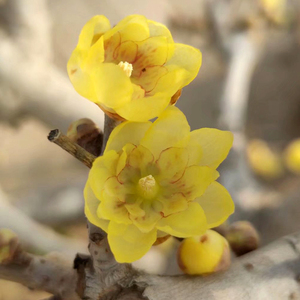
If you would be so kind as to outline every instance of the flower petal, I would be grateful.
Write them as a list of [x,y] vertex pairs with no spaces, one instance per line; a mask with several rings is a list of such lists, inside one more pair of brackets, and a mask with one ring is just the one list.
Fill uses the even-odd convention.
[[155,36],[162,36],[166,37],[169,43],[173,43],[173,39],[171,34],[167,27],[166,26],[162,24],[151,20],[147,20],[147,21],[149,28],[150,33],[150,37]]
[[167,107],[170,102],[170,97],[169,97],[163,93],[157,93],[156,95],[142,98],[139,99],[133,98],[132,101],[122,106],[115,108],[115,110],[119,115],[128,120],[136,122],[142,122],[156,117]]
[[217,171],[211,168],[204,166],[189,166],[185,171],[182,177],[178,181],[174,183],[169,185],[166,189],[171,191],[172,189],[177,192],[181,192],[185,196],[188,201],[192,201],[203,194],[209,185],[215,180],[216,180],[219,175]]
[[77,92],[82,96],[94,102],[98,101],[97,100],[96,92],[95,91],[93,82],[89,74],[86,73],[81,67],[82,62],[86,59],[87,53],[77,48],[72,52],[72,54],[67,65],[67,69],[70,80],[74,87]]
[[148,149],[154,154],[155,158],[158,158],[160,153],[165,149],[172,147],[180,141],[187,137],[190,131],[190,127],[188,123],[184,114],[177,108],[173,106],[169,106],[166,110],[162,112],[156,121],[154,122],[139,143]]
[[202,234],[207,230],[207,226],[205,214],[199,203],[191,202],[188,207],[185,211],[180,212],[161,219],[158,223],[157,228],[162,231],[171,234],[171,235],[184,238]]
[[220,164],[227,156],[232,145],[233,141],[233,134],[228,131],[222,131],[217,129],[209,128],[200,128],[202,129],[195,130],[191,132],[191,140],[201,145],[203,151],[203,155],[199,163],[200,165],[204,165],[208,166],[212,168],[217,168]]
[[173,194],[169,195],[171,196],[167,196],[159,198],[159,200],[162,204],[163,206],[162,211],[164,216],[166,217],[172,214],[180,212],[186,210],[188,207],[188,202],[187,200],[182,193],[177,193]]
[[116,171],[116,167],[118,162],[119,156],[115,151],[112,150],[107,152],[102,156],[98,157],[94,162],[89,174],[88,181],[95,194],[97,198],[101,200],[102,194],[102,189],[103,191],[105,181],[110,177],[115,175]]
[[217,182],[213,182],[206,190],[204,194],[195,201],[200,204],[204,211],[207,219],[208,228],[216,227],[223,223],[234,211],[234,203],[230,195],[224,186]]
[[89,49],[93,43],[97,42],[97,38],[100,38],[103,34],[109,30],[111,26],[109,21],[105,16],[101,15],[96,15],[87,22],[84,26],[80,34],[77,47],[80,49],[85,50]]
[[87,182],[84,190],[85,206],[85,214],[87,218],[91,223],[107,232],[108,228],[109,221],[101,219],[97,216],[97,211],[98,207],[100,204],[100,200],[96,197],[91,188],[89,182]]
[[109,244],[114,255],[116,260],[120,263],[130,263],[137,260],[147,253],[153,244],[156,240],[157,233],[156,229],[153,230],[147,233],[143,233],[137,228],[133,225],[129,225],[119,224],[114,222],[110,222],[108,229],[108,238]]
[[160,185],[164,185],[165,180],[168,183],[177,181],[180,177],[181,178],[187,166],[189,160],[189,156],[187,151],[183,148],[172,147],[166,149],[162,151],[156,163],[158,167],[160,172],[158,176],[156,177]]
[[112,132],[109,138],[106,147],[104,154],[105,153],[111,150],[116,150],[114,151],[118,152],[122,149],[124,145],[129,144],[138,145],[145,134],[147,130],[148,130],[152,123],[150,122],[137,123],[128,121],[122,123],[115,128]]
[[133,87],[129,78],[125,73],[118,65],[111,63],[102,63],[102,64],[95,66],[91,75],[94,84],[95,90],[97,97],[97,102],[95,103],[103,104],[109,108],[115,108],[123,105],[131,101],[132,93],[133,95]]
[[127,224],[131,224],[132,223],[130,219],[129,220],[129,215],[127,210],[125,206],[125,202],[120,201],[116,196],[112,196],[105,192],[103,192],[103,197],[101,202],[99,206],[98,205],[97,216],[100,218],[113,221],[119,223]]
[[197,75],[201,66],[202,62],[202,55],[200,51],[194,47],[182,44],[177,43],[176,42],[173,56],[169,59],[165,66],[176,66],[182,68],[186,71],[184,80],[182,80],[181,86],[179,89],[185,86],[191,82]]

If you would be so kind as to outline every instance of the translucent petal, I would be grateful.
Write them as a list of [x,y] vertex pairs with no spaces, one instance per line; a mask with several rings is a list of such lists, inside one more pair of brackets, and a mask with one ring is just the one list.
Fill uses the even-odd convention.
[[161,152],[165,149],[172,147],[180,141],[189,135],[190,127],[188,123],[184,114],[177,108],[173,106],[170,106],[160,114],[158,118],[151,126],[142,139],[141,138],[140,144],[144,146],[148,149],[154,154],[155,158],[158,158]]
[[99,218],[113,221],[119,223],[127,224],[131,224],[132,223],[130,219],[129,220],[129,215],[127,210],[125,206],[125,202],[120,201],[116,196],[113,196],[109,195],[105,192],[103,192],[103,198],[99,206],[98,205],[97,215]]
[[100,65],[104,60],[104,50],[103,37],[102,37],[98,39],[98,41],[92,46],[91,46],[87,53],[87,57],[86,58],[81,64],[82,69],[87,73],[92,72],[92,71],[95,66],[96,65]]
[[179,180],[168,187],[168,189],[176,191],[182,193],[188,201],[191,201],[202,195],[210,184],[215,180],[216,180],[219,175],[217,171],[211,168],[204,166],[189,166],[185,171],[183,176]]
[[162,151],[156,163],[158,167],[160,172],[158,176],[157,175],[157,179],[160,185],[164,185],[166,183],[174,182],[181,178],[187,166],[189,159],[188,152],[183,148],[170,147]]
[[128,158],[127,163],[134,168],[136,168],[140,169],[142,178],[143,177],[148,175],[150,175],[146,173],[148,169],[148,166],[152,164],[154,161],[154,157],[152,153],[146,148],[140,145],[133,149],[128,156]]
[[143,233],[137,228],[133,225],[129,225],[119,224],[114,222],[110,222],[108,229],[108,238],[109,244],[114,255],[116,260],[120,263],[130,263],[137,260],[147,253],[153,244],[156,240],[157,233],[156,229],[152,230],[153,231],[147,233]]
[[169,216],[171,214],[177,213],[186,210],[188,207],[188,202],[187,200],[182,193],[174,193],[176,194],[171,194],[171,195],[159,198],[159,199],[163,206],[162,212],[165,217]]
[[137,122],[123,122],[114,129],[111,134],[109,138],[106,147],[104,154],[105,153],[111,150],[120,151],[125,145],[130,143],[131,144],[138,145],[148,129],[151,125],[151,122],[135,123]]
[[227,156],[232,145],[233,141],[233,134],[228,131],[222,131],[217,129],[209,128],[200,128],[202,129],[195,130],[191,132],[191,140],[198,143],[202,147],[203,153],[202,157],[199,163],[201,165],[205,165],[213,168],[217,168],[220,164]]
[[109,221],[101,219],[97,216],[97,211],[98,207],[100,204],[100,200],[96,198],[96,197],[91,188],[89,182],[87,182],[84,190],[85,206],[85,214],[87,218],[90,222],[96,226],[100,227],[102,229],[107,232]]
[[230,195],[224,186],[217,182],[213,182],[206,190],[204,194],[195,201],[200,204],[204,211],[207,219],[208,228],[216,227],[223,223],[234,211],[234,203]]
[[131,99],[133,92],[133,88],[131,82],[129,78],[125,73],[119,66],[112,63],[102,63],[102,64],[95,66],[91,75],[94,85],[97,97],[97,102],[102,103],[106,106],[114,109],[127,103],[131,101]]
[[137,122],[144,122],[151,119],[156,117],[167,107],[170,102],[171,97],[162,93],[158,93],[153,96],[146,97],[139,99],[132,98],[132,101],[128,103],[123,106],[116,108],[115,109],[116,112],[125,119]]
[[80,34],[77,47],[83,50],[86,50],[91,47],[92,43],[96,41],[95,36],[99,37],[110,29],[110,23],[108,19],[105,16],[101,15],[96,15],[87,22],[84,26]]
[[116,34],[120,34],[121,36],[121,40],[122,42],[130,40],[131,41],[142,41],[148,38],[149,36],[149,29],[148,27],[147,20],[144,16],[138,15],[132,15],[125,18],[121,21],[114,27],[104,35],[104,39],[106,40],[110,38],[112,36]]
[[82,71],[81,66],[82,62],[86,60],[87,54],[87,53],[77,48],[72,52],[72,54],[67,65],[67,69],[69,77],[76,91],[82,96],[94,102],[98,101],[97,100],[96,91],[95,93],[94,85],[91,78],[89,74],[87,74],[83,69]]
[[164,25],[160,23],[154,21],[148,20],[147,21],[149,27],[150,35],[151,36],[163,36],[167,37],[167,41],[170,43],[173,43],[173,39],[171,34],[167,27]]
[[189,204],[188,208],[184,211],[174,214],[162,219],[158,222],[157,229],[170,234],[174,236],[181,237],[183,238],[203,234],[207,230],[207,226],[205,214],[203,210],[199,204],[193,202]]
[[179,89],[185,86],[191,82],[197,75],[201,66],[202,62],[202,56],[201,52],[197,49],[191,46],[176,43],[175,45],[174,52],[173,56],[169,59],[165,66],[176,66],[182,68],[186,71],[184,80],[182,81],[181,85],[182,85]]
[[121,202],[125,202],[127,193],[128,194],[133,194],[135,190],[135,187],[131,184],[123,184],[119,182],[116,176],[114,176],[107,179],[104,185],[104,189],[107,195],[114,197],[117,197]]
[[94,162],[89,174],[88,181],[95,194],[98,199],[101,199],[105,181],[110,177],[116,175],[116,167],[118,162],[119,156],[115,151],[112,150],[107,152],[102,156],[98,157]]

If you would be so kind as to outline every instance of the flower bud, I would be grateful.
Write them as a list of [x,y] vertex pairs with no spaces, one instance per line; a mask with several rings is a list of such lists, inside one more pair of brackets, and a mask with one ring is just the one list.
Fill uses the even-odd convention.
[[76,121],[72,123],[69,127],[67,132],[67,136],[69,137],[72,142],[76,143],[87,151],[96,156],[99,156],[101,152],[103,135],[101,131],[98,127],[92,120],[85,118]]
[[204,235],[185,239],[182,242],[178,250],[177,257],[177,261],[179,266],[184,273],[192,275],[203,275],[221,271],[226,270],[230,265],[231,260],[230,257],[230,249],[227,240],[222,236],[216,232],[212,230],[208,230]]
[[284,153],[284,157],[285,163],[288,169],[292,172],[298,175],[300,174],[300,139],[295,139],[297,140],[292,141],[287,147]]
[[239,221],[231,224],[229,227],[225,237],[228,241],[234,253],[238,256],[240,256],[254,250],[258,248],[259,244],[259,235],[258,233],[251,223],[247,221]]
[[5,263],[8,261],[12,258],[14,254],[16,249],[17,249],[18,241],[17,237],[15,233],[9,229],[0,229],[0,265],[1,263]]

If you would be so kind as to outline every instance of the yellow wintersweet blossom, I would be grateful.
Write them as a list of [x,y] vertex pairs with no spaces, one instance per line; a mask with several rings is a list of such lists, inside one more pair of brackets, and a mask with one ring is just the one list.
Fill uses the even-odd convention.
[[99,14],[86,23],[81,32],[78,43],[69,60],[67,68],[70,79],[74,87],[79,94],[95,103],[113,118],[142,122],[158,116],[169,104],[173,104],[178,99],[181,89],[192,81],[196,76],[201,65],[202,58],[199,50],[187,45],[174,43],[171,33],[164,25],[147,19],[140,15],[132,15],[127,17],[112,28],[107,18]]
[[90,222],[100,227],[108,233],[108,240],[117,262],[132,262],[142,257],[150,248],[158,237],[169,235],[184,238],[203,234],[208,228],[216,227],[225,221],[234,210],[234,204],[228,192],[222,185],[215,181],[219,175],[216,169],[226,157],[232,145],[233,136],[230,132],[207,128],[198,129],[191,132],[189,125],[183,113],[177,107],[169,106],[158,118],[154,123],[149,122],[124,122],[114,129],[109,139],[103,156],[96,159],[92,166],[84,192],[85,200],[85,213]]

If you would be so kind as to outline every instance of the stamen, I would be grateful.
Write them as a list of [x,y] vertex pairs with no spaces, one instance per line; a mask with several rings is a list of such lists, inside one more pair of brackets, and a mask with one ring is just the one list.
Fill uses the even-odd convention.
[[121,61],[118,65],[120,66],[120,67],[125,73],[128,77],[130,77],[132,73],[133,69],[132,63],[131,65],[130,63]]

